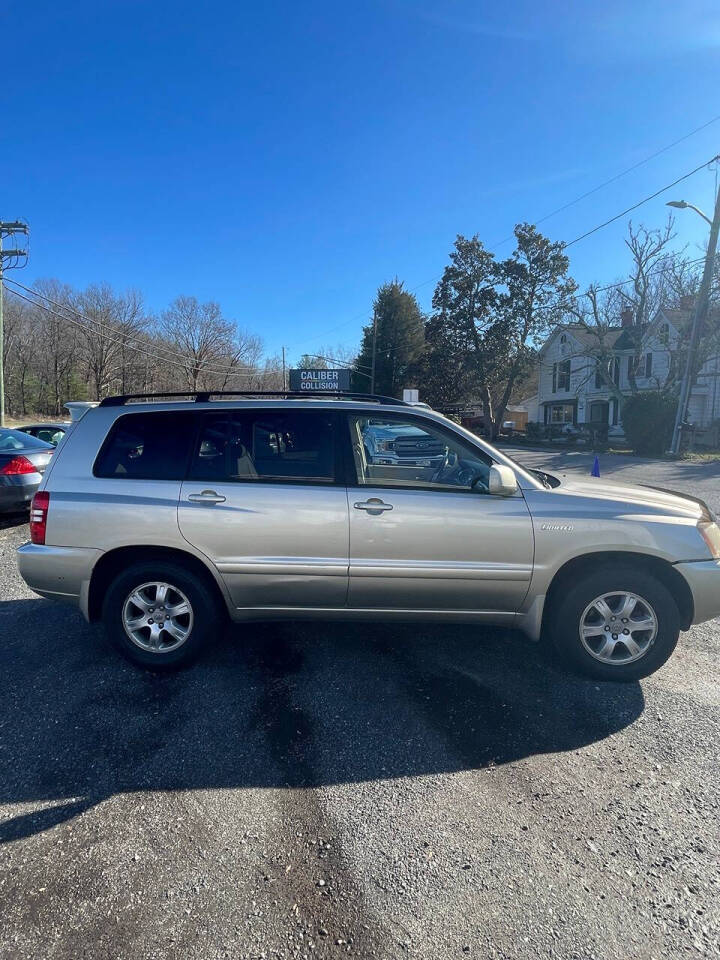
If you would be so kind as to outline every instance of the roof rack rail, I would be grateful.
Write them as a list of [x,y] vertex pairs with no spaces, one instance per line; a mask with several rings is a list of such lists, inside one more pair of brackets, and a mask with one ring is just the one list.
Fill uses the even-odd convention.
[[334,398],[373,402],[388,405],[411,406],[407,401],[381,395],[339,391],[248,391],[205,390],[207,391],[185,391],[127,394],[108,396],[100,401],[100,407],[121,406],[131,401],[144,400],[161,400],[173,398],[193,398],[196,403],[204,403],[218,397],[237,397],[251,399],[269,397],[291,399],[323,399]]

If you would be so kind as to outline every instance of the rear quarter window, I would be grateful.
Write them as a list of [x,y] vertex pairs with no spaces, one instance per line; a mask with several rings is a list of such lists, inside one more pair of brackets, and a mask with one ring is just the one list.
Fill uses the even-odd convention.
[[195,419],[193,413],[165,411],[147,413],[127,414],[115,421],[96,459],[93,472],[99,478],[174,480],[182,480],[185,475],[194,439],[194,429]]

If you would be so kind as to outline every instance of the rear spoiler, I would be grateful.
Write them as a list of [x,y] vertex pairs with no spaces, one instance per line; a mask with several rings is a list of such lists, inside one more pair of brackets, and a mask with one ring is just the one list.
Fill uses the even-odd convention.
[[88,410],[99,406],[98,402],[84,401],[72,401],[64,404],[65,408],[69,411],[72,425],[77,422],[86,414]]

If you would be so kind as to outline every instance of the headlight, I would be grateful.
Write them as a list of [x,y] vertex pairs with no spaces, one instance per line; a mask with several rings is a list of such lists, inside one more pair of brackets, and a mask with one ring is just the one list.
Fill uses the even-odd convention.
[[720,559],[720,528],[715,522],[707,520],[700,520],[697,525],[699,531],[709,549],[711,556],[716,559]]
[[381,451],[386,451],[394,449],[394,441],[384,440],[378,440],[377,443],[377,449]]

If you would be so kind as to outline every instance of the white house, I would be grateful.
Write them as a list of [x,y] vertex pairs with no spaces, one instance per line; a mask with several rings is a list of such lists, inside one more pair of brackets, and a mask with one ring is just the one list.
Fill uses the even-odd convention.
[[[557,326],[541,349],[538,395],[523,402],[529,411],[536,412],[536,421],[548,425],[608,424],[610,435],[623,433],[617,403],[597,370],[598,336],[581,324],[569,323]],[[607,330],[603,338],[604,348],[611,350],[610,375],[622,392],[629,395],[631,365],[635,364],[635,382],[639,390],[657,389],[665,383],[679,339],[686,337],[692,317],[692,303],[685,298],[680,309],[660,309],[642,334],[639,355],[635,347],[637,330],[633,327],[633,311],[623,311],[621,325]],[[720,360],[716,355],[701,368],[691,393],[688,419],[698,427],[706,427],[720,417]],[[720,322],[720,314],[714,310],[710,322]]]

